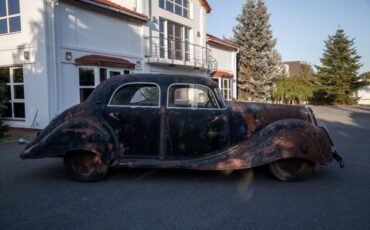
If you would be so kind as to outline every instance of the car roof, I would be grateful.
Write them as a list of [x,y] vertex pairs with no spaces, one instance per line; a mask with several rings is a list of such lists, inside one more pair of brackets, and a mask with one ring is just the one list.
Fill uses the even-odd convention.
[[185,75],[161,74],[128,74],[126,75],[117,75],[105,81],[97,87],[89,98],[91,103],[92,102],[100,100],[106,101],[110,96],[116,88],[124,84],[136,82],[154,83],[158,84],[161,87],[166,87],[169,85],[176,83],[195,84],[199,84],[207,86],[211,88],[218,88],[218,84],[209,77]]
[[196,76],[186,75],[162,74],[129,74],[127,75],[118,75],[111,78],[107,80],[108,85],[109,84],[116,83],[141,82],[151,82],[159,84],[164,83],[170,84],[175,83],[181,83],[202,84],[207,85],[212,87],[216,87],[218,85],[209,77]]

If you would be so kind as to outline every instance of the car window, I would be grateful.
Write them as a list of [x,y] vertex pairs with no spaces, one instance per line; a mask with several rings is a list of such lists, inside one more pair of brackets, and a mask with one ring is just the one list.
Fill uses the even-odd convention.
[[172,107],[195,108],[219,108],[218,104],[212,91],[207,87],[200,85],[189,84],[189,85],[183,84],[185,85],[174,85],[170,86],[168,96],[168,107]]
[[129,84],[121,87],[113,96],[111,100],[110,105],[123,106],[155,106],[155,107],[159,106],[159,86],[152,84]]

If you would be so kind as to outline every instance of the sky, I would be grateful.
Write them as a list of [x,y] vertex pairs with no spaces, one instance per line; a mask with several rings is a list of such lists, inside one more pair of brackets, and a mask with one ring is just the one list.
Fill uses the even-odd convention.
[[[350,38],[355,38],[355,46],[361,58],[362,66],[359,73],[370,71],[370,0],[265,0],[268,10],[271,15],[270,22],[274,37],[278,40],[276,48],[277,48],[282,57],[283,61],[302,61],[314,65],[320,65],[320,61],[325,47],[324,42],[329,36],[334,34],[338,28],[342,28]],[[236,25],[235,17],[241,13],[242,7],[247,0],[208,0],[212,8],[211,12],[207,18],[207,32],[213,35],[221,37],[224,35],[231,38],[233,34],[232,28]]]

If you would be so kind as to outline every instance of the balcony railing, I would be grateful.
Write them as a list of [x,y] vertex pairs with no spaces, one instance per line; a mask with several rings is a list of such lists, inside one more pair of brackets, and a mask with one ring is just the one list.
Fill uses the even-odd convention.
[[145,37],[145,54],[146,62],[149,63],[165,64],[180,65],[192,67],[212,71],[217,69],[217,63],[216,59],[212,57],[211,50],[205,47],[201,46],[178,39],[170,39],[159,37]]

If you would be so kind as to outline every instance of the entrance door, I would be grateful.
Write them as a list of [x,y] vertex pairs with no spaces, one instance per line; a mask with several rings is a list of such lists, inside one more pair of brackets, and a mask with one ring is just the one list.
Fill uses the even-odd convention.
[[159,154],[160,120],[160,90],[158,85],[151,83],[128,83],[120,87],[114,94],[105,111],[105,118],[118,135],[121,148],[120,157],[123,158],[158,158]]
[[168,91],[168,102],[166,114],[167,127],[166,128],[168,133],[166,141],[167,145],[167,155],[168,159],[184,159],[204,156],[214,151],[219,150],[227,146],[229,138],[228,113],[226,109],[221,109],[214,95],[212,90],[205,86],[192,84],[173,84]]

